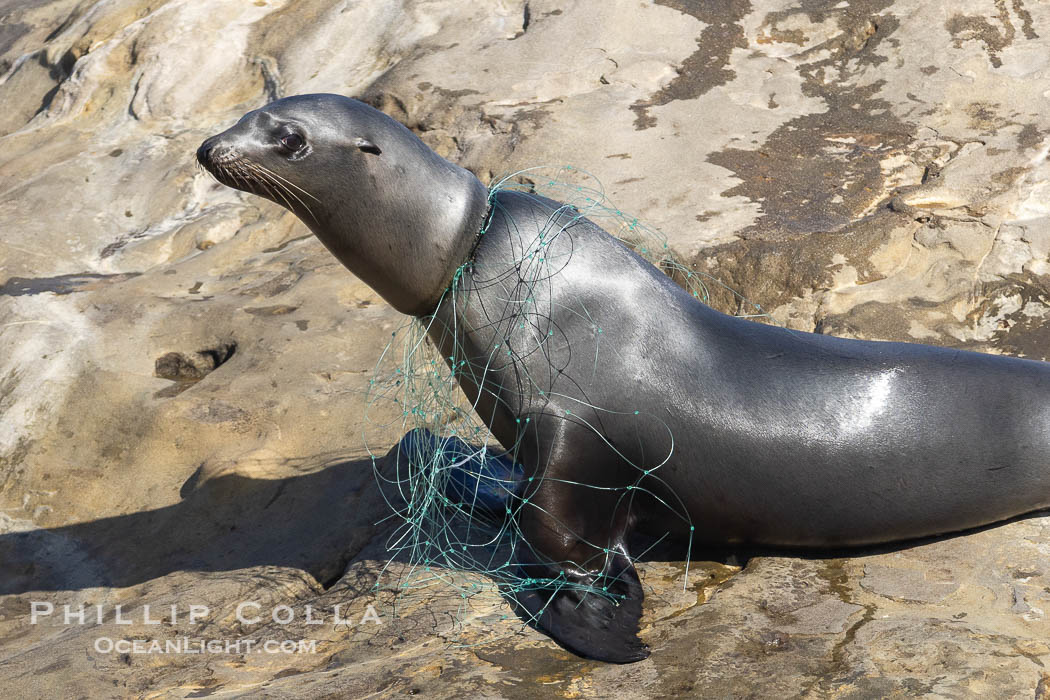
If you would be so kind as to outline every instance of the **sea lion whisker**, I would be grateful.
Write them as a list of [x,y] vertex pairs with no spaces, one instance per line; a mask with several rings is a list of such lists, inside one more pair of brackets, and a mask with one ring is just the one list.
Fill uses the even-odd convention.
[[266,192],[272,194],[272,190],[268,185],[267,181],[260,177],[254,172],[249,163],[238,162],[238,168],[246,180],[256,183]]
[[258,195],[259,193],[256,188],[256,184],[262,185],[261,181],[242,165],[238,163],[236,169],[241,179],[251,191],[254,194]]
[[233,163],[232,168],[239,180],[243,182],[250,190],[254,194],[258,194],[255,187],[255,178],[252,177],[250,173],[243,168],[240,163]]
[[234,181],[240,183],[252,193],[258,195],[258,193],[253,183],[254,181],[244,170],[235,163],[227,167],[226,170]]
[[303,194],[313,199],[318,202],[322,201],[310,193],[309,192],[269,169],[257,163],[253,163],[253,165],[269,175],[282,181],[286,185],[294,188]]
[[266,194],[272,197],[275,196],[274,189],[270,183],[264,179],[256,177],[252,177],[259,185]]
[[285,195],[285,191],[278,184],[271,181],[267,181],[272,188],[272,191],[283,201],[285,205],[290,211],[294,212],[294,207],[289,199]]
[[273,173],[258,165],[248,162],[248,167],[252,169],[256,176],[261,179],[265,178],[274,188],[280,195],[287,205],[289,210],[295,211],[288,199],[284,195],[286,194],[298,201],[314,220],[317,221],[316,217],[309,206],[293,192],[272,177]]
[[251,169],[255,176],[261,179],[264,179],[280,191],[286,193],[297,201],[305,208],[309,209],[306,204],[278,180],[273,177],[273,173],[254,163],[248,163],[247,167]]
[[[292,191],[287,185],[283,185],[279,179],[275,179],[281,177],[261,166],[259,166],[258,176],[267,178],[276,188],[284,191],[288,195],[296,200],[307,212],[314,221],[318,221],[316,216],[309,205]],[[304,194],[310,195],[304,191]]]
[[272,198],[276,199],[279,195],[270,183],[263,184],[265,190]]

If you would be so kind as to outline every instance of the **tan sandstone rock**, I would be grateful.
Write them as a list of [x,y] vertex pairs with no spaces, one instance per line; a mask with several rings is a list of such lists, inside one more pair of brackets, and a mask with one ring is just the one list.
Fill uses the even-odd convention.
[[[366,424],[364,394],[381,350],[404,320],[336,262],[295,218],[267,202],[223,188],[193,167],[199,141],[277,96],[323,90],[361,97],[407,124],[438,152],[488,180],[535,165],[571,164],[594,174],[613,203],[662,231],[678,254],[757,303],[779,324],[845,336],[925,342],[1046,359],[1050,223],[1050,5],[1029,0],[848,0],[840,2],[609,3],[596,0],[382,0],[0,0],[0,647],[0,684],[6,697],[381,697],[414,692],[436,697],[611,696],[1050,697],[1049,523],[1036,517],[966,535],[873,553],[695,552],[688,580],[681,551],[663,552],[640,565],[648,597],[641,636],[654,648],[651,659],[624,668],[577,659],[522,624],[492,592],[466,598],[439,581],[398,601],[372,587],[406,572],[386,555],[387,524],[365,443],[381,456],[401,437],[395,415],[379,404]],[[312,653],[121,654],[97,650],[98,639],[175,639],[180,637],[314,641]],[[236,606],[257,602],[261,622],[238,622]],[[441,572],[467,590],[486,581],[466,572]],[[296,615],[286,626],[266,616],[284,604]],[[713,305],[737,311],[731,295],[715,293]],[[325,616],[320,626],[303,619],[307,605]],[[189,621],[192,604],[208,605],[209,615]],[[33,602],[54,612],[31,619]],[[363,621],[371,603],[382,622]]]

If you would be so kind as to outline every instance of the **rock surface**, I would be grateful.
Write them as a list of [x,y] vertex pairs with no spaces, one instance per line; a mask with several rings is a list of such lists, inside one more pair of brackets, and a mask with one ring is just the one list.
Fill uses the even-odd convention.
[[[359,96],[407,124],[437,151],[488,180],[511,169],[570,163],[593,173],[616,204],[664,232],[677,253],[724,281],[788,327],[854,337],[916,341],[1047,359],[1050,244],[1050,5],[1029,0],[889,0],[611,3],[594,0],[410,0],[358,3],[329,0],[0,0],[0,595],[0,682],[9,697],[356,697],[420,692],[434,697],[643,696],[1050,697],[1050,519],[1035,517],[966,535],[884,551],[844,552],[833,558],[737,551],[697,553],[687,580],[683,562],[655,557],[641,566],[648,597],[642,635],[655,651],[648,661],[620,668],[576,659],[520,623],[495,595],[461,599],[443,584],[393,603],[371,587],[384,565],[384,527],[365,442],[380,455],[398,441],[399,431],[366,425],[363,396],[377,356],[403,319],[335,261],[294,217],[263,201],[222,188],[194,168],[191,155],[201,139],[278,95],[323,91]],[[312,640],[314,653],[123,654],[98,652],[97,640],[183,638]],[[257,602],[263,621],[239,623],[234,608],[243,601]],[[267,617],[282,604],[296,615],[286,626]],[[188,621],[192,604],[210,606],[202,620]],[[318,626],[303,620],[307,604],[325,620]],[[32,624],[32,603],[55,607]],[[733,298],[716,295],[712,303],[732,312]],[[85,622],[62,617],[84,604]]]

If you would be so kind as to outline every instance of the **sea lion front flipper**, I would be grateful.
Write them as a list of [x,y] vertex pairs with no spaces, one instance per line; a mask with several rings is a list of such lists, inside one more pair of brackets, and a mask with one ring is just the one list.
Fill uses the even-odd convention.
[[[594,575],[580,575],[556,570],[552,567],[543,567],[547,576],[539,575],[541,567],[534,564],[521,567],[527,576],[521,590],[512,595],[521,616],[571,652],[592,659],[615,663],[629,663],[643,660],[650,655],[649,647],[637,637],[644,595],[636,569],[623,553],[617,552],[610,559],[608,571]],[[531,586],[530,581],[551,581]]]

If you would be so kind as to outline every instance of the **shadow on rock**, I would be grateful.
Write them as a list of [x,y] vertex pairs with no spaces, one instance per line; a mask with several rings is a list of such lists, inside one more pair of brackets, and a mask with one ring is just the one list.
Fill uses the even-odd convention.
[[[349,564],[380,532],[389,530],[393,523],[378,524],[392,512],[378,485],[370,458],[340,461],[304,475],[275,479],[253,478],[235,473],[216,476],[198,485],[196,473],[183,485],[181,502],[161,508],[48,529],[15,530],[0,535],[0,595],[134,585],[178,571],[223,572],[258,566],[290,567],[306,571],[326,587],[336,582]],[[722,546],[696,543],[691,559],[745,565],[753,557],[770,556],[827,559],[882,554],[965,534],[952,533],[941,536],[872,546],[813,549],[777,548],[737,545]],[[687,543],[637,534],[630,549],[643,553],[641,561],[682,561],[687,554]],[[1007,522],[1048,515],[1047,510],[1010,518]],[[1005,524],[995,523],[964,532],[975,532]],[[390,455],[382,461],[384,474],[390,467]],[[394,552],[393,559],[402,560],[405,553]],[[395,499],[397,493],[389,492],[386,499]]]
[[390,512],[377,487],[370,459],[338,462],[316,472],[280,479],[256,479],[237,474],[220,475],[196,487],[194,474],[183,488],[183,501],[166,507],[54,528],[11,532],[0,535],[0,594],[130,586],[180,570],[215,572],[267,565],[293,567],[307,571],[325,586],[335,583],[348,563],[376,533],[376,522]]

